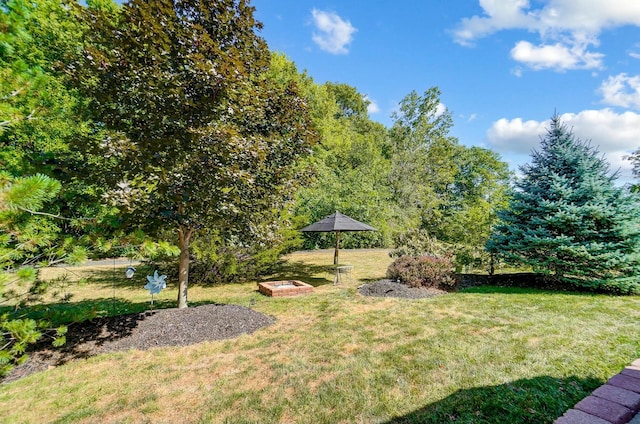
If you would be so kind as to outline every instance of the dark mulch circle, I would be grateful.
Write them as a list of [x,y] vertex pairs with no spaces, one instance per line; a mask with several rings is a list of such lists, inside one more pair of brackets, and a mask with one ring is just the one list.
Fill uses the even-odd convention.
[[387,279],[363,285],[358,288],[359,293],[366,296],[387,297],[391,297],[415,299],[428,298],[448,293],[445,291],[433,288],[423,288],[425,287],[415,288],[411,287],[405,284],[400,283]]
[[66,345],[57,349],[51,347],[50,343],[40,343],[35,345],[29,355],[28,362],[14,369],[4,378],[3,383],[13,381],[33,373],[64,364],[74,359],[85,358],[104,353],[134,349],[145,350],[155,347],[168,346],[184,346],[209,341],[233,338],[243,334],[250,334],[263,327],[271,325],[275,322],[274,318],[239,305],[220,305],[211,304],[181,309],[167,309],[148,311],[141,313],[94,319],[69,325]]

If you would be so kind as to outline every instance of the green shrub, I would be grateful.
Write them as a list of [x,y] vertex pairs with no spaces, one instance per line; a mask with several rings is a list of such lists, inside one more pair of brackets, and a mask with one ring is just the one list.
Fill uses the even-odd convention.
[[[259,250],[247,248],[231,247],[224,246],[218,248],[215,254],[199,255],[192,253],[190,263],[189,278],[190,282],[198,284],[212,284],[231,283],[249,281],[270,273],[279,262],[279,251],[275,249]],[[168,258],[163,261],[155,261],[153,265],[175,282],[178,278],[178,258]]]
[[432,256],[449,258],[454,262],[456,272],[468,272],[475,269],[489,270],[490,264],[490,255],[484,250],[484,246],[474,246],[462,243],[447,243],[432,237],[425,229],[410,229],[405,232],[396,235],[393,240],[395,248],[389,253],[392,258],[397,258],[403,256]]
[[491,258],[488,252],[486,252],[483,246],[473,246],[461,244],[455,244],[455,261],[456,272],[469,272],[473,270],[481,270],[490,272],[491,262]]
[[[189,275],[190,282],[201,284],[214,284],[250,281],[272,272],[279,263],[281,256],[295,250],[300,247],[301,239],[299,232],[288,228],[278,228],[278,237],[272,240],[248,243],[242,243],[224,239],[217,231],[204,231],[197,236],[192,243],[190,253],[191,257]],[[154,265],[171,280],[178,280],[178,258],[166,256],[154,260]]]
[[405,232],[396,235],[393,240],[395,249],[390,252],[390,256],[398,258],[404,256],[423,256],[446,257],[452,256],[451,246],[444,243],[429,235],[427,231],[423,229],[410,229]]
[[426,256],[401,256],[390,265],[387,271],[387,277],[391,279],[397,280],[412,287],[428,287],[446,289],[451,289],[455,287],[454,268],[452,261],[446,257]]

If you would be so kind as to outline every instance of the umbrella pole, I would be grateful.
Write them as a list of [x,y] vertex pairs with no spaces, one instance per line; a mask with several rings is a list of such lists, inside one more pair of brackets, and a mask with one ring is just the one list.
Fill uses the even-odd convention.
[[339,247],[339,243],[340,231],[336,231],[336,240],[334,256],[334,265],[336,265],[337,266],[339,262],[338,263]]

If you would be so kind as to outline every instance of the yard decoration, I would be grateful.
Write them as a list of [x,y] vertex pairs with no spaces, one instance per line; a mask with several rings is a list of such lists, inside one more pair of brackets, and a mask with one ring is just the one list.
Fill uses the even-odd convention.
[[154,294],[159,294],[162,289],[166,288],[166,282],[165,280],[167,276],[163,275],[159,276],[156,269],[153,276],[147,276],[148,283],[143,287],[150,291],[151,297],[151,305],[153,305],[153,298]]
[[130,279],[134,276],[136,269],[135,267],[131,266],[129,266],[126,271],[125,274],[125,276],[129,279]]

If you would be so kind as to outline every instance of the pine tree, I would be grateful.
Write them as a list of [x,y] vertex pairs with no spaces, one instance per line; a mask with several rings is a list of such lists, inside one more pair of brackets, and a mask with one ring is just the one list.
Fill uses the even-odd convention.
[[[56,330],[49,329],[49,324],[41,319],[37,321],[23,312],[20,307],[38,301],[47,289],[48,283],[38,278],[38,268],[44,252],[52,256],[56,253],[63,253],[63,249],[53,246],[59,229],[50,220],[52,215],[41,211],[45,204],[56,198],[61,187],[59,182],[41,174],[25,177],[12,177],[0,170],[0,306],[4,307],[0,314],[0,378],[15,366],[25,362],[28,358],[25,352],[28,345],[37,342],[42,336],[44,331],[55,332],[54,345],[59,346],[63,344],[66,327],[61,327]],[[78,260],[84,259],[83,253],[79,250],[67,254],[76,256]]]
[[554,116],[547,134],[541,143],[541,150],[532,152],[532,162],[521,168],[523,176],[517,183],[508,208],[499,213],[501,221],[487,243],[487,249],[510,263],[517,263],[531,266],[537,271],[554,276],[559,280],[590,289],[608,290],[621,293],[640,293],[640,210],[634,197],[623,188],[615,187],[616,173],[610,173],[608,164],[595,147],[574,137],[573,133]]

